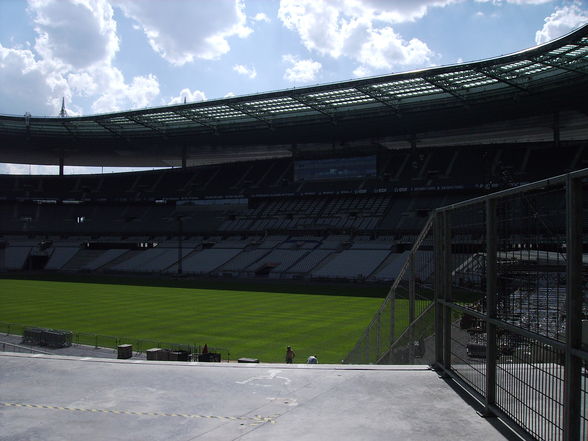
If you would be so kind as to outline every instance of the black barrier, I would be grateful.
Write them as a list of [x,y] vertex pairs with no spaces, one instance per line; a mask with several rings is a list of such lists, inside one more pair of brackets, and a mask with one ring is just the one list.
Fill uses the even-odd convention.
[[42,345],[42,341],[43,329],[41,328],[34,328],[26,328],[23,333],[23,338],[21,343],[24,344],[40,346]]
[[178,350],[180,351],[171,351],[169,354],[169,361],[189,361],[190,357],[190,355],[188,351]]
[[117,348],[118,351],[117,356],[118,359],[130,359],[132,356],[132,345],[128,344],[122,344],[124,345],[119,345]]
[[201,362],[221,362],[221,354],[219,353],[207,353],[203,354],[199,354],[198,357],[198,361]]
[[31,327],[29,327],[24,329],[22,344],[45,346],[52,348],[62,348],[71,346],[72,342],[72,332],[68,331]]

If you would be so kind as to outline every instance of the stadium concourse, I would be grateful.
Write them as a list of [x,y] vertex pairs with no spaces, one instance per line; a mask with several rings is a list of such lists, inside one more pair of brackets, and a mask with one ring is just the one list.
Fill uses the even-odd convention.
[[415,366],[408,367],[317,365],[260,365],[131,361],[0,353],[0,439],[6,441],[39,440],[179,440],[364,440],[398,439],[416,441],[444,440],[467,441],[474,439],[497,441],[509,439],[494,419],[479,418],[475,410],[432,371],[425,367]]

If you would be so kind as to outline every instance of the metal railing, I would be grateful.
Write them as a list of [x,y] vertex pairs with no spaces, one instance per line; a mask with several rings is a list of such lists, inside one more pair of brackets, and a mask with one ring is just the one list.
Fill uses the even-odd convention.
[[[582,440],[588,438],[588,320],[588,259],[583,252],[588,243],[588,169],[575,172],[437,209],[418,238],[388,296],[358,343],[345,361],[353,363],[415,363],[425,361],[460,384],[483,403],[486,415],[499,416],[527,439],[563,441]],[[382,342],[381,321],[386,309],[394,310],[385,329],[388,333]],[[429,254],[425,272],[419,270],[415,264],[425,252]],[[419,311],[419,301],[423,292],[429,303]],[[409,294],[403,297],[403,287],[407,287]],[[405,303],[405,310],[400,312],[401,303]],[[419,347],[424,339],[424,353]]]
[[344,363],[361,364],[375,363],[386,364],[428,364],[434,361],[433,345],[430,337],[433,332],[434,319],[433,310],[434,294],[432,280],[434,273],[434,264],[431,236],[431,229],[434,218],[430,218],[417,238],[410,252],[406,252],[406,258],[385,299],[359,341],[343,361]]
[[26,353],[35,354],[50,354],[47,352],[35,349],[29,347],[8,342],[0,341],[0,352]]

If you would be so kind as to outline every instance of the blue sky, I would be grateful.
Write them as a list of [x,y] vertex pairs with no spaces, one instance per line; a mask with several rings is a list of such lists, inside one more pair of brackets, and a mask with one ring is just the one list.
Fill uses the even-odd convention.
[[[576,0],[196,0],[0,0],[0,114],[57,115],[64,96],[69,115],[85,115],[138,108],[240,95],[477,60],[514,52],[543,43],[566,33],[588,21],[588,3]],[[0,164],[1,173],[44,172],[39,168]]]

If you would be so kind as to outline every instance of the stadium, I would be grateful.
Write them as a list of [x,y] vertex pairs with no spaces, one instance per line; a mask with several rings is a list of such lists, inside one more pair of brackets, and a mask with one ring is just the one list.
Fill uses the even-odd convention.
[[[474,399],[485,415],[497,416],[513,432],[526,439],[580,440],[588,433],[586,363],[588,357],[586,276],[588,151],[588,25],[556,40],[510,55],[482,61],[329,84],[162,107],[80,117],[0,116],[0,162],[59,166],[59,176],[0,176],[0,271],[14,297],[5,304],[5,334],[38,335],[25,325],[56,329],[73,326],[74,342],[121,350],[128,343],[144,354],[161,345],[164,316],[185,325],[168,352],[178,358],[185,352],[202,354],[205,342],[244,361],[279,361],[285,335],[274,325],[262,330],[276,341],[235,349],[236,341],[255,338],[240,327],[229,328],[227,337],[213,331],[240,314],[236,311],[207,316],[216,306],[175,317],[167,309],[183,309],[181,296],[140,311],[142,300],[120,294],[123,316],[114,311],[116,303],[90,296],[80,310],[68,309],[72,298],[89,288],[76,287],[77,293],[58,298],[68,282],[135,286],[147,296],[150,288],[243,290],[246,298],[258,305],[275,302],[278,308],[249,318],[253,324],[272,314],[282,324],[289,319],[277,312],[291,301],[309,306],[302,314],[315,322],[334,315],[343,319],[305,331],[300,357],[317,351],[329,365],[342,359],[341,372],[355,389],[365,380],[344,369],[347,364],[374,369],[363,394],[374,397],[386,384],[421,383],[406,395],[427,394],[436,387],[423,368],[410,377],[398,365],[431,366]],[[185,414],[180,405],[155,414],[187,419],[240,421],[264,439],[288,436],[280,428],[282,388],[267,384],[275,399],[261,416],[231,405]],[[336,369],[311,378],[309,370],[246,374],[246,380],[227,367],[219,379],[205,369],[206,381],[220,397],[231,397],[233,383],[244,385],[280,379],[280,386],[309,382],[326,394],[332,384],[335,399],[350,391],[336,382]],[[5,364],[24,371],[22,378],[40,378],[38,370],[48,369],[44,380],[52,382],[67,365],[100,376],[101,365],[51,356],[39,350],[34,359],[22,354],[6,356]],[[153,375],[170,378],[170,390],[181,388],[185,370],[172,362],[165,368],[147,362],[137,376],[145,385]],[[153,167],[153,171],[87,175],[64,175],[64,167],[68,166]],[[465,439],[477,430],[489,439],[506,439],[510,436],[472,418]],[[59,423],[69,411],[116,413],[99,404],[60,406]],[[100,329],[84,329],[100,306],[113,315]],[[325,426],[353,414],[353,406],[322,414]],[[452,408],[467,407],[449,386],[438,398]],[[12,375],[5,387],[8,396],[25,381]],[[29,401],[1,403],[16,416]],[[184,321],[201,322],[207,331],[191,331]],[[112,366],[114,377],[125,375],[122,360]],[[43,305],[36,318],[21,305]],[[304,343],[309,334],[328,334],[330,338]],[[296,415],[289,423],[304,424],[312,417]],[[409,402],[406,409],[422,409],[429,402]],[[129,323],[140,315],[148,332]],[[134,396],[118,378],[116,391]],[[234,440],[245,429],[225,427]],[[376,398],[364,408],[368,414],[379,408]],[[32,282],[53,281],[56,292]],[[23,294],[16,280],[39,295]],[[135,341],[114,336],[136,331]],[[258,403],[244,391],[238,400]],[[17,352],[30,346],[4,343]],[[363,402],[361,392],[354,389],[353,400]],[[311,303],[325,295],[332,303]],[[190,401],[177,390],[179,404]],[[258,292],[282,295],[256,298]],[[67,321],[51,308],[66,311]],[[299,403],[311,397],[300,392]]]

